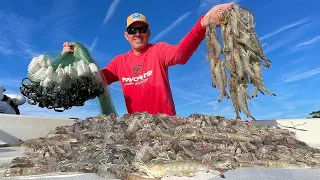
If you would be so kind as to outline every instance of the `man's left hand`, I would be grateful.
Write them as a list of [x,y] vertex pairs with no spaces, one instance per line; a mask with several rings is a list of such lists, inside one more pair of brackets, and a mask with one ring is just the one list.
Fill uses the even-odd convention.
[[230,2],[232,3],[221,4],[217,5],[210,9],[202,19],[201,22],[202,27],[206,28],[208,26],[209,22],[209,17],[213,18],[214,22],[215,22],[216,26],[220,26],[220,24],[225,18],[224,14],[225,12],[230,13],[230,12],[232,8],[232,4],[234,4],[234,2]]

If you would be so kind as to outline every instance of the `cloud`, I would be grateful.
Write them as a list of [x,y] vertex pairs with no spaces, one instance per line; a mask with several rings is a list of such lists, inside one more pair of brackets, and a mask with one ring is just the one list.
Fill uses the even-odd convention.
[[76,8],[75,3],[79,3],[75,1],[77,0],[67,0],[69,1],[61,0],[57,0],[53,1],[50,2],[52,2],[51,7],[48,13],[46,13],[46,16],[43,16],[41,17],[42,21],[46,21],[59,20],[62,24],[61,20],[66,20],[70,18],[70,15],[74,15],[76,11]]
[[10,42],[7,38],[8,37],[6,37],[2,35],[0,35],[0,53],[4,54],[7,58],[8,57],[14,54],[12,50],[13,49],[7,48],[9,47],[11,43]]
[[[0,73],[2,76],[2,77],[10,78],[10,75],[4,70],[0,68]],[[3,78],[0,78],[0,83],[1,83]],[[4,75],[5,76],[3,76],[3,75]]]
[[[256,114],[260,114],[261,117],[276,118],[306,118],[308,113],[309,113],[314,109],[319,109],[318,102],[318,96],[312,96],[312,99],[305,99],[309,97],[304,96],[299,92],[301,94],[293,96],[292,97],[285,100],[277,101],[275,104],[277,105],[273,107],[266,106],[263,110]],[[269,115],[276,112],[282,113],[282,115],[274,116]]]
[[34,38],[38,36],[42,36],[43,41],[45,41],[47,45],[51,42],[57,42],[57,38],[61,39],[72,38],[72,36],[67,32],[67,28],[71,26],[70,22],[76,18],[76,14],[74,9],[74,1],[71,0],[66,3],[63,0],[53,1],[53,7],[43,16],[39,19],[35,19],[21,16],[17,13],[13,12],[9,10],[5,11],[0,11],[0,52],[8,58],[15,60],[19,60],[19,58],[25,59],[29,59],[34,56],[39,54],[39,48],[31,42],[35,39]]
[[[303,113],[303,112],[292,111],[294,112],[289,112],[285,114],[281,117],[283,119],[304,119],[309,116],[309,113],[307,112]],[[280,118],[276,118],[279,119],[280,119]]]
[[[318,23],[314,21],[307,23],[299,27],[293,28],[289,30],[288,31],[285,36],[281,36],[274,40],[274,42],[269,43],[268,48],[266,48],[264,52],[267,53],[268,53],[274,50],[278,50],[285,46],[285,45],[288,46],[294,41],[303,38],[308,31],[308,29],[310,29],[314,28],[318,26]],[[285,53],[288,53],[287,48],[285,48]]]
[[299,45],[294,46],[293,48],[301,47],[302,46],[306,46],[314,43],[320,40],[320,35],[317,36],[310,40],[306,41],[303,42],[298,44]]
[[299,63],[303,62],[307,59],[305,58],[300,58],[295,60],[294,60],[284,64],[283,66],[278,67],[274,68],[277,70],[281,69],[286,68],[289,66],[295,65]]
[[177,87],[173,87],[172,89],[173,91],[173,95],[176,103],[175,103],[177,108],[180,107],[197,104],[198,103],[207,104],[202,102],[210,100],[212,101],[213,97],[206,96],[198,94],[193,92],[185,91]]
[[108,86],[109,89],[112,90],[120,92],[122,92],[122,89],[119,81],[118,81],[116,82],[115,82]]
[[93,51],[96,46],[98,41],[98,37],[95,37],[94,40],[89,49],[91,51]]
[[315,97],[317,96],[313,96],[313,98],[311,99],[306,100],[306,98],[302,96],[304,95],[298,95],[300,96],[295,96],[295,98],[292,98],[286,102],[283,102],[283,109],[290,110],[290,112],[300,112],[304,110],[308,110],[313,109],[318,106],[318,98]]
[[22,79],[14,78],[8,78],[10,77],[6,78],[2,77],[0,79],[0,85],[1,85],[7,88],[8,87],[17,89],[15,91],[15,92],[19,92],[20,91],[19,88],[22,82]]
[[[311,111],[307,109],[317,109],[316,104],[317,106],[317,99],[309,101],[304,98],[297,99],[299,96],[296,95],[296,93],[289,93],[287,94],[283,91],[280,96],[277,96],[271,103],[275,104],[274,106],[270,106],[269,103],[264,100],[254,99],[260,101],[258,105],[255,101],[255,103],[249,106],[249,110],[252,115],[258,120],[265,120],[285,118],[306,118],[306,113],[302,113]],[[211,111],[205,110],[206,114],[223,116],[227,118],[235,118],[236,114],[234,111],[232,103],[230,102],[222,104],[213,101],[204,105],[212,106]],[[243,119],[248,119],[244,113],[240,113],[240,117]],[[292,100],[293,98],[297,100]]]
[[[252,106],[253,111],[256,115],[256,118],[267,120],[266,119],[292,118],[291,117],[297,118],[301,118],[301,112],[307,112],[311,109],[317,109],[318,104],[317,101],[320,94],[316,92],[314,93],[309,91],[313,91],[312,84],[302,83],[293,83],[295,84],[283,83],[283,80],[282,83],[274,87],[274,91],[278,96],[270,98],[266,96],[257,99],[261,107],[262,108],[257,108],[255,104]],[[298,72],[294,72],[294,74],[298,74]],[[288,74],[288,77],[293,76]],[[309,93],[302,93],[307,92]],[[306,116],[303,117],[306,118]]]
[[48,42],[49,43],[55,44],[52,46],[55,46],[56,43],[61,43],[60,46],[62,51],[62,43],[60,42],[71,41],[75,39],[72,33],[68,31],[68,26],[66,25],[61,25],[54,27],[50,28],[50,29],[47,36]]
[[315,14],[313,14],[302,19],[293,23],[286,25],[282,27],[281,27],[275,31],[271,33],[265,35],[259,38],[261,40],[263,40],[270,37],[280,33],[287,30],[291,29],[302,24],[308,23],[309,22],[317,18],[319,16],[315,16],[316,12]]
[[188,92],[176,87],[174,87],[173,90],[177,95],[177,97],[180,97],[186,100],[192,101],[197,100],[201,98],[209,98],[195,93]]
[[290,48],[292,53],[293,52],[294,52],[302,49],[307,47],[308,46],[317,42],[320,40],[320,35],[317,36],[311,39],[300,43]]
[[69,29],[74,28],[75,22],[81,14],[81,11],[78,10],[77,5],[78,2],[75,0],[66,1],[62,0],[54,0],[56,1],[51,1],[50,8],[48,11],[41,16],[39,16],[39,20],[36,20],[37,25],[38,24],[42,26],[38,29],[38,33],[32,32],[36,36],[42,36],[43,41],[45,41],[47,46],[52,46],[57,47],[58,44],[62,49],[62,43],[66,41],[71,41],[77,38],[73,38],[73,32]]
[[19,108],[21,115],[30,116],[46,117],[61,118],[71,118],[71,117],[75,118],[84,119],[91,116],[96,116],[100,114],[99,110],[98,105],[93,104],[87,104],[87,102],[84,106],[80,107],[74,107],[70,110],[66,110],[63,112],[57,112],[52,109],[42,108],[41,108],[37,105],[30,105],[26,103],[24,105],[20,106],[19,107]]
[[311,70],[301,73],[302,72],[296,73],[284,79],[284,82],[292,82],[297,81],[308,78],[315,75],[320,74],[320,68],[316,68]]
[[294,111],[289,110],[291,111],[276,111],[268,113],[261,113],[261,117],[264,117],[262,118],[258,118],[261,120],[271,120],[278,119],[276,120],[283,119],[297,119],[301,118],[305,119],[308,115],[308,113]]
[[[297,94],[293,91],[289,91],[289,89],[285,91],[277,91],[277,98],[272,99],[272,101],[280,103],[282,102],[286,103],[289,100],[295,97],[296,95]],[[293,89],[292,87],[291,89]]]
[[36,21],[23,17],[20,16],[14,13],[6,12],[0,12],[1,13],[0,20],[0,52],[6,56],[7,57],[14,56],[18,56],[25,57],[25,55],[30,55],[31,53],[35,51],[30,49],[32,47],[26,41],[30,40],[31,34],[31,32],[37,29],[41,25],[37,25]]
[[[232,1],[224,0],[200,0],[200,4],[198,8],[197,9],[197,13],[200,14],[205,13],[215,6],[216,5],[227,3],[231,2]],[[240,2],[240,0],[233,0],[232,2],[236,3]]]
[[[38,54],[43,54],[41,53],[36,50],[35,49],[37,48],[27,43],[20,40],[17,40],[18,44],[18,46],[22,49],[22,53],[26,54],[27,55],[29,56],[25,58],[32,60],[31,59],[34,57],[40,55]],[[29,63],[29,60],[28,61]]]
[[189,72],[190,71],[186,72],[184,71],[180,73],[178,73],[173,71],[171,76],[170,79],[171,84],[183,84],[187,83],[191,81],[198,82],[202,80],[206,78],[208,78],[208,74],[210,73],[210,68],[206,67],[208,66],[203,67],[203,66],[200,67],[194,66],[196,70]]
[[110,6],[108,10],[104,20],[103,23],[103,24],[107,23],[107,22],[113,15],[115,11],[121,0],[114,0]]
[[211,99],[213,99],[211,97],[209,98],[200,99],[196,100],[193,100],[190,102],[179,105],[177,107],[185,106],[190,105],[201,102]]
[[37,24],[35,20],[19,16],[18,14],[7,12],[5,12],[3,16],[2,16],[0,20],[1,22],[1,33],[3,36],[8,35],[13,35],[17,37],[18,38],[28,38],[30,34],[30,30],[31,31],[37,28]]
[[162,32],[158,34],[150,41],[153,42],[154,42],[160,39],[164,36],[172,29],[176,26],[180,24],[183,20],[189,16],[192,12],[188,12],[182,15],[177,19],[168,27],[165,29],[161,31]]

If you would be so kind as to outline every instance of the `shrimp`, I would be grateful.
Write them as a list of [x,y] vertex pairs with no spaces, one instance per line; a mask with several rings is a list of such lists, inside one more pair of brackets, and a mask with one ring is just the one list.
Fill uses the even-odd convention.
[[219,60],[220,58],[221,52],[222,54],[222,49],[220,45],[216,31],[216,26],[214,21],[212,20],[214,19],[210,19],[209,22],[209,24],[206,29],[206,41],[207,49],[210,53],[211,55],[212,53],[215,60]]
[[230,77],[229,81],[228,82],[229,87],[229,91],[233,105],[236,115],[236,119],[241,119],[240,114],[240,108],[238,102],[237,96],[236,85],[236,79],[234,77]]
[[220,92],[219,99],[218,97],[218,102],[221,102],[222,101],[222,97],[224,96],[228,98],[229,98],[229,96],[227,92],[226,91],[226,81],[225,83],[226,78],[224,68],[222,68],[220,67],[224,65],[222,64],[221,66],[222,61],[218,61],[216,64],[216,66],[214,68],[215,77],[217,81],[217,86]]
[[140,172],[144,173],[149,177],[156,178],[160,178],[174,176],[194,176],[198,172],[208,172],[220,177],[225,178],[225,175],[221,172],[212,168],[207,164],[199,162],[191,161],[171,161],[173,162],[163,163],[158,163],[140,164],[138,168]]
[[247,94],[246,90],[242,84],[240,84],[237,89],[238,99],[239,106],[243,113],[247,114],[246,115],[254,120],[256,119],[250,114],[250,113],[247,106],[247,102],[245,96],[246,98],[246,92]]

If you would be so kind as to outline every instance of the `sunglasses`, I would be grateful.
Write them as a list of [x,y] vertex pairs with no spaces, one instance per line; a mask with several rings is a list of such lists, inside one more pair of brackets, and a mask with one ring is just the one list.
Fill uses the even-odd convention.
[[132,27],[126,28],[127,33],[131,35],[134,34],[136,34],[138,30],[139,33],[146,33],[148,31],[148,27],[146,26],[142,26],[144,27]]

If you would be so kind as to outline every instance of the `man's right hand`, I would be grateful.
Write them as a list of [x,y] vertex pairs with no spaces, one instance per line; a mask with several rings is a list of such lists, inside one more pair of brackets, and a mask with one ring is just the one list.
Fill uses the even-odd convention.
[[76,48],[72,43],[66,42],[63,44],[63,49],[61,53],[62,54],[68,52],[73,52],[77,49]]
[[213,18],[214,22],[215,22],[216,26],[220,26],[220,24],[224,19],[224,13],[227,12],[229,14],[232,8],[232,5],[236,3],[232,2],[231,2],[229,3],[221,4],[217,5],[210,9],[202,19],[201,22],[202,27],[206,28],[208,26],[209,22],[209,17]]

